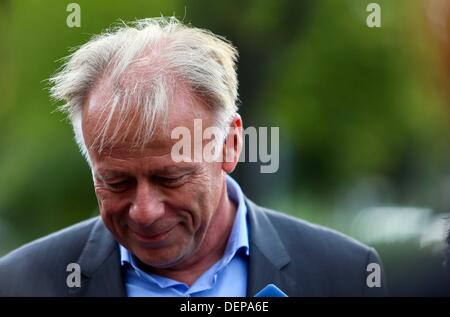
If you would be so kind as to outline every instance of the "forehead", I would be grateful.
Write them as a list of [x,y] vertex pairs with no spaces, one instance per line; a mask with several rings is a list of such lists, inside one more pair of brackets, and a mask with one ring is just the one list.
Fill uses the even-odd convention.
[[107,180],[107,179],[111,179],[125,176],[138,175],[168,175],[181,174],[199,171],[202,167],[198,164],[192,163],[178,163],[172,162],[171,164],[168,160],[157,162],[156,163],[152,160],[147,161],[141,158],[126,160],[124,165],[107,157],[107,159],[98,162],[94,168],[95,175]]
[[[126,108],[119,104],[113,109],[110,105],[111,96],[113,92],[112,84],[107,81],[103,81],[96,85],[87,96],[83,107],[82,126],[84,139],[90,155],[99,158],[114,157],[140,157],[163,156],[169,154],[177,140],[171,139],[171,131],[178,127],[186,127],[194,135],[194,119],[201,119],[203,128],[213,125],[214,117],[211,109],[188,89],[185,85],[179,84],[172,86],[168,100],[165,118],[154,116],[154,129],[150,139],[140,148],[135,147],[136,140],[145,135],[145,127],[141,125],[145,119],[138,96],[131,96],[131,102]],[[100,135],[112,142],[107,142],[108,146],[98,151],[92,146]],[[110,124],[105,128],[107,120]]]
[[170,140],[164,141],[165,138],[148,143],[143,149],[136,149],[132,150],[124,146],[119,146],[105,150],[101,152],[91,152],[90,155],[92,164],[92,168],[96,175],[100,175],[105,178],[113,178],[126,175],[143,174],[175,174],[181,172],[195,171],[201,168],[200,163],[190,162],[178,162],[173,160],[171,155],[172,147],[178,140]]

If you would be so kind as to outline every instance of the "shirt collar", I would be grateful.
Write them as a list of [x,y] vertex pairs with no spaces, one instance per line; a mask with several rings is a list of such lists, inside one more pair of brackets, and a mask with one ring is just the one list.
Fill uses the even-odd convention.
[[235,203],[237,208],[236,213],[235,219],[227,246],[224,253],[224,259],[228,255],[232,257],[239,249],[243,248],[247,257],[249,254],[249,240],[248,236],[247,215],[247,209],[243,193],[239,185],[231,176],[227,175],[227,190],[229,198]]
[[[214,276],[227,266],[236,255],[237,252],[242,249],[245,255],[249,257],[249,244],[247,220],[247,208],[245,202],[244,195],[239,185],[231,176],[227,175],[226,179],[228,196],[236,205],[237,209],[235,218],[228,242],[222,259],[211,267],[208,271],[214,270]],[[148,274],[139,269],[131,252],[121,245],[119,243],[121,266],[125,266],[128,263],[140,277],[144,278],[151,282],[155,283],[163,288],[173,286],[180,283],[171,279],[153,274]]]

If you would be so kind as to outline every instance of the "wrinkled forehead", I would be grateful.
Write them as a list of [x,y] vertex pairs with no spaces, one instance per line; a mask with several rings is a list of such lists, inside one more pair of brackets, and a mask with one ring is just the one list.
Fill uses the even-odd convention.
[[195,119],[201,119],[203,127],[213,126],[214,116],[211,109],[185,85],[177,81],[166,82],[167,89],[160,95],[153,98],[147,97],[138,89],[130,89],[126,97],[111,81],[102,80],[88,94],[83,106],[82,126],[84,141],[89,152],[101,155],[112,151],[129,152],[136,152],[151,149],[155,151],[155,156],[170,152],[171,147],[178,141],[171,138],[171,134],[174,129],[180,127],[185,127],[194,133]]

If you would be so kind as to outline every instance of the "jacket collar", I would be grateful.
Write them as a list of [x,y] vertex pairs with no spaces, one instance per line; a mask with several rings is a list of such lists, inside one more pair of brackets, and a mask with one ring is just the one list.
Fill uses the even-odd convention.
[[249,271],[247,290],[247,296],[253,296],[268,284],[274,284],[288,295],[291,293],[298,293],[298,289],[295,279],[290,278],[284,270],[292,260],[288,253],[282,240],[264,210],[248,199],[245,200],[248,208],[248,217],[250,233],[250,250]]
[[69,296],[101,296],[120,297],[125,295],[123,280],[119,263],[120,259],[116,240],[105,226],[100,217],[97,217],[88,239],[77,262],[80,266],[82,274],[81,279],[81,287],[69,289]]

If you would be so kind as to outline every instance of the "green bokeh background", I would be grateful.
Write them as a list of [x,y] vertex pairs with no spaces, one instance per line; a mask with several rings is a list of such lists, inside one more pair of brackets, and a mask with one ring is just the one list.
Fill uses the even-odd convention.
[[[175,14],[178,18],[226,37],[236,45],[240,53],[239,68],[241,111],[245,126],[280,126],[280,170],[274,174],[261,174],[257,163],[241,163],[234,175],[247,195],[256,202],[342,231],[376,247],[382,257],[393,295],[450,295],[442,270],[442,243],[420,244],[420,228],[426,228],[426,221],[445,217],[450,211],[449,103],[447,74],[443,55],[428,22],[425,0],[376,1],[382,7],[382,28],[370,28],[366,26],[367,4],[375,1],[355,0],[281,0],[217,1],[195,0],[76,1],[81,7],[81,28],[69,28],[66,24],[68,0],[0,0],[0,256],[22,244],[96,214],[97,207],[89,170],[75,145],[69,124],[61,114],[55,111],[57,104],[49,100],[47,80],[61,64],[58,60],[67,55],[70,48],[83,44],[92,36],[119,20],[129,21],[140,18]],[[354,222],[370,208],[387,207],[429,210],[428,218],[423,218],[415,235],[401,236],[402,224],[385,234],[385,240],[369,239],[365,232],[382,232],[390,223]]]

